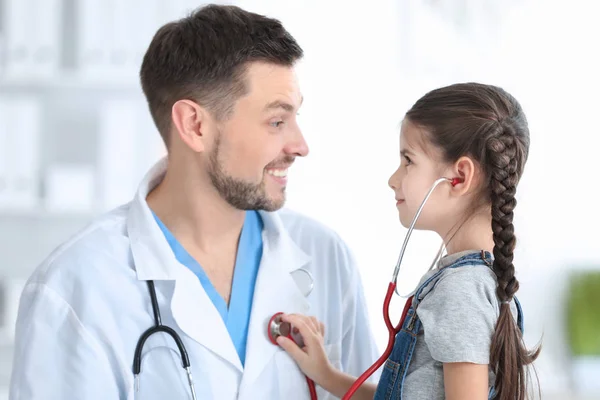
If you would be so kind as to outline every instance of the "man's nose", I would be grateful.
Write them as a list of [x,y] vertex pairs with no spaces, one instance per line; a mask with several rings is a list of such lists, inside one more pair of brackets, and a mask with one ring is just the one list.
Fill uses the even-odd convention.
[[309,153],[309,148],[303,135],[300,129],[296,129],[285,148],[286,153],[301,157],[306,157]]

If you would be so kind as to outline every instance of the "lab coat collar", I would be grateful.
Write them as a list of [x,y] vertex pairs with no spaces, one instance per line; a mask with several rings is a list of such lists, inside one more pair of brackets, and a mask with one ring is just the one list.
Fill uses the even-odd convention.
[[155,220],[146,202],[147,194],[163,179],[167,166],[167,160],[163,159],[151,169],[143,180],[129,210],[127,225],[136,273],[139,280],[176,280],[175,288],[171,302],[171,307],[175,321],[187,336],[209,349],[240,371],[244,371],[241,390],[252,385],[271,361],[278,348],[269,341],[267,334],[267,323],[273,314],[280,311],[288,313],[308,313],[310,304],[294,280],[291,273],[301,268],[309,262],[311,258],[299,248],[290,236],[277,212],[259,212],[264,223],[263,236],[263,253],[256,281],[248,337],[245,369],[243,368],[222,318],[191,271],[179,263]]
[[[127,229],[131,245],[136,272],[138,280],[175,280],[179,274],[179,263],[154,218],[146,200],[147,195],[162,181],[166,172],[168,162],[166,156],[152,167],[143,179],[133,200],[130,207],[127,222]],[[275,212],[258,211],[264,223],[263,238],[273,249],[277,249],[295,262],[287,262],[279,267],[291,273],[310,261],[310,257],[298,247],[290,237],[279,215]]]
[[152,212],[147,203],[146,198],[150,191],[160,183],[164,177],[167,167],[167,158],[165,157],[152,167],[143,179],[129,209],[127,221],[127,230],[138,280],[175,280],[178,274],[179,264],[162,231],[154,219]]

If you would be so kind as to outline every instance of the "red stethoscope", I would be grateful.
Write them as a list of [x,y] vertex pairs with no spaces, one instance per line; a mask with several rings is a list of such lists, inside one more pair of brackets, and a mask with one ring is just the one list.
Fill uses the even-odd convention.
[[[453,187],[463,181],[459,178],[448,178],[442,177],[435,181],[419,207],[409,227],[391,280],[387,290],[383,305],[383,317],[389,334],[387,347],[385,351],[379,359],[358,378],[348,391],[342,398],[342,400],[349,400],[360,387],[389,357],[392,351],[395,341],[395,337],[403,326],[407,313],[411,306],[413,297],[408,297],[399,322],[396,326],[392,325],[389,312],[389,308],[392,297],[397,287],[397,279],[408,241],[418,218],[424,206],[434,190],[441,182],[449,182]],[[277,346],[276,338],[279,336],[287,337],[295,342],[301,347],[303,347],[303,342],[301,336],[295,332],[292,326],[288,323],[281,321],[281,313],[277,313],[270,320],[268,324],[268,334],[270,341]],[[310,378],[306,377],[307,382],[309,389],[311,400],[318,400],[314,383]]]
[[[282,311],[273,315],[268,324],[268,335],[269,339],[273,344],[278,345],[276,341],[277,337],[282,336],[286,337],[292,340],[300,347],[304,347],[304,343],[301,335],[294,330],[290,323],[281,321]],[[318,400],[314,381],[305,376],[310,394],[311,400]]]

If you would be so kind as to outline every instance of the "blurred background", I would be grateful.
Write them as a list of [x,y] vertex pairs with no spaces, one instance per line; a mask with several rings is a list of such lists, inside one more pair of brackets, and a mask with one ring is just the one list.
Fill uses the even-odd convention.
[[[598,190],[593,179],[598,176],[600,81],[598,5],[595,1],[475,0],[376,0],[356,2],[324,0],[248,0],[228,2],[281,20],[306,51],[298,70],[305,101],[299,118],[312,154],[294,164],[288,190],[288,206],[318,219],[338,231],[354,251],[362,273],[373,329],[382,350],[388,337],[381,316],[381,304],[406,231],[399,224],[392,192],[386,182],[399,163],[398,134],[403,113],[428,90],[455,82],[476,81],[500,85],[517,97],[528,116],[532,140],[529,160],[517,194],[515,228],[518,239],[515,262],[521,286],[518,295],[525,309],[525,341],[530,347],[542,341],[544,348],[535,366],[544,399],[600,399],[600,277]],[[88,223],[95,216],[130,199],[146,170],[165,153],[144,101],[137,76],[143,54],[155,31],[166,22],[180,17],[204,3],[187,0],[0,0],[0,399],[6,399],[11,369],[14,326],[19,297],[25,280],[52,249]],[[399,280],[400,292],[408,293],[427,269],[440,243],[434,236],[415,231],[406,254]],[[399,316],[404,300],[396,300],[395,317]]]

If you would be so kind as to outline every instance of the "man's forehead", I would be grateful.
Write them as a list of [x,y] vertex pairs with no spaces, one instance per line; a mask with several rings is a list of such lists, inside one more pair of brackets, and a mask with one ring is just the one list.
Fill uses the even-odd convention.
[[299,84],[295,71],[293,67],[281,66],[263,63],[253,63],[248,69],[246,77],[250,91],[267,96],[282,95],[292,97],[289,99],[300,103],[301,99]]
[[300,101],[298,105],[294,104],[293,105],[294,101],[288,101],[284,98],[287,96],[280,96],[284,99],[275,100],[267,103],[265,107],[265,111],[282,108],[281,109],[292,113],[295,109],[300,107],[303,101],[303,96],[300,97]]

